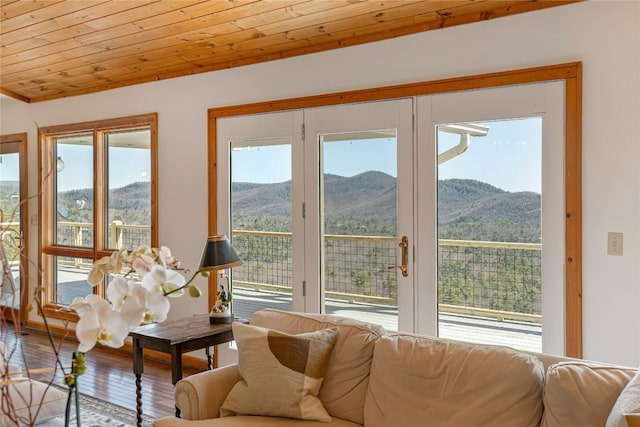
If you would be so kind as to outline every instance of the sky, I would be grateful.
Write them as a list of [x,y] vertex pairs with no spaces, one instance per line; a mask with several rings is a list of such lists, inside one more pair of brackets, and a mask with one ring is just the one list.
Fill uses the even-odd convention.
[[[119,188],[134,182],[150,182],[150,152],[146,149],[109,147],[109,188]],[[64,168],[58,172],[58,183],[59,191],[66,191],[70,189],[89,188],[93,186],[93,158],[91,146],[59,144],[57,155],[64,160]]]
[[[541,118],[481,123],[490,128],[486,137],[472,137],[470,146],[465,153],[441,165],[438,171],[438,179],[462,178],[479,180],[508,191],[529,191],[540,192],[541,150]],[[395,140],[387,138],[325,144],[324,166],[327,173],[343,176],[352,176],[370,170],[378,170],[393,176],[397,175]],[[281,145],[255,148],[233,151],[232,173],[234,182],[270,183],[288,181],[291,176],[290,147]],[[58,174],[60,192],[75,188],[87,188],[93,185],[93,164],[91,151],[88,146],[59,144],[58,155],[63,159],[65,167]],[[110,188],[118,188],[133,182],[150,180],[149,161],[149,150],[112,148],[110,154]],[[17,156],[3,155],[0,165],[0,180],[18,180]],[[438,143],[440,153],[458,143],[458,135],[440,132]]]
[[[507,191],[532,191],[540,193],[541,185],[541,118],[512,120],[480,123],[490,128],[488,134],[483,137],[472,137],[470,145],[466,152],[441,165],[438,170],[438,179],[464,178],[477,180],[488,183]],[[325,172],[342,176],[353,176],[368,170],[381,171],[393,176],[397,176],[396,145],[393,139],[368,140],[334,143],[328,143],[323,154]],[[233,182],[271,183],[288,181],[291,177],[290,146],[278,146],[258,147],[233,151],[232,170]],[[438,138],[438,152],[442,153],[458,143],[460,136],[440,131]]]
[[[58,172],[58,179],[59,191],[66,191],[72,189],[91,188],[93,184],[93,162],[92,151],[89,146],[58,144],[58,156],[64,161],[64,167]],[[110,152],[110,165],[109,180],[111,188],[119,188],[134,182],[142,181],[146,182],[150,181],[150,165],[149,150],[111,147]],[[18,156],[14,155],[3,155],[0,164],[0,180],[18,181]]]

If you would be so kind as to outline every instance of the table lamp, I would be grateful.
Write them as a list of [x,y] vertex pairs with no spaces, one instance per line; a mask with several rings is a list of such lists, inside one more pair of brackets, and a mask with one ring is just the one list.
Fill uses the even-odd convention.
[[242,264],[242,261],[224,234],[208,237],[202,256],[200,264],[199,271],[220,271],[220,278],[226,278],[226,286],[217,279],[216,284],[216,296],[214,304],[210,312],[210,324],[231,323],[233,319],[230,306],[231,298],[229,276],[223,273],[221,270],[234,267]]

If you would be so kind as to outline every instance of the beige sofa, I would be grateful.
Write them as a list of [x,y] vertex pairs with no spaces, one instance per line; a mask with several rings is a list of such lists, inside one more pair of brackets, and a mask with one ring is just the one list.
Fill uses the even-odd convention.
[[636,369],[591,363],[561,357],[521,352],[506,347],[470,344],[401,333],[387,333],[382,327],[336,316],[295,313],[266,309],[253,314],[251,324],[292,334],[297,334],[335,327],[338,333],[318,397],[332,419],[330,423],[277,417],[241,415],[220,418],[220,409],[231,389],[242,379],[237,364],[190,376],[180,381],[175,388],[176,405],[181,409],[182,419],[167,417],[155,421],[154,427],[244,426],[357,427],[465,426],[530,427],[616,427],[624,425],[622,413],[627,410],[617,403],[623,390],[632,388],[629,383],[640,383],[636,378]]

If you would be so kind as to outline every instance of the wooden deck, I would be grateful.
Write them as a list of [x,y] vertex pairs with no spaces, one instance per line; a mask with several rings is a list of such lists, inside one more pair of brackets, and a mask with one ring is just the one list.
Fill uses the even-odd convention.
[[[502,320],[484,317],[452,313],[440,313],[440,331],[439,336],[443,338],[487,344],[503,345],[526,351],[541,352],[542,344],[542,325],[538,323]],[[372,323],[381,324],[388,330],[397,330],[397,308],[388,306],[343,301],[339,300],[325,300],[325,307],[327,313],[349,317]],[[234,311],[237,316],[248,318],[253,312],[263,308],[270,307],[285,310],[291,310],[290,295],[276,292],[241,289],[236,288],[233,293],[235,302]]]

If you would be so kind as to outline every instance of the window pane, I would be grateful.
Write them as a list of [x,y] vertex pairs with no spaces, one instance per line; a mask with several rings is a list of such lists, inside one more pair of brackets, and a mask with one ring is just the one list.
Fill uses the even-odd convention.
[[54,241],[57,245],[84,247],[92,247],[94,239],[93,220],[94,201],[93,186],[93,138],[91,134],[64,137],[55,139],[55,150],[57,157],[56,170],[52,172],[56,175],[56,229]]
[[151,170],[150,133],[149,129],[110,133],[105,135],[108,146],[108,182],[106,230],[108,248],[115,249],[123,247],[132,248],[151,243],[150,229],[151,219]]
[[66,305],[70,304],[75,297],[84,297],[93,292],[93,288],[87,281],[88,274],[92,265],[92,261],[88,259],[65,257],[59,257],[53,256],[54,267],[56,288],[54,294],[55,303]]

